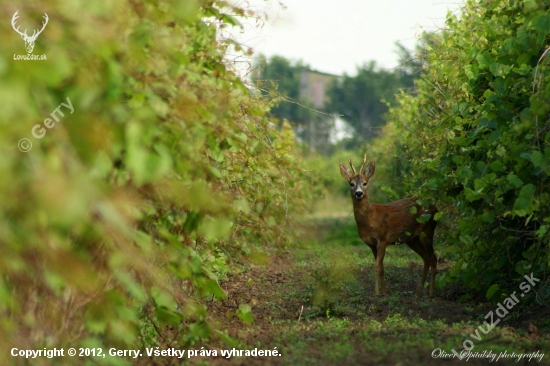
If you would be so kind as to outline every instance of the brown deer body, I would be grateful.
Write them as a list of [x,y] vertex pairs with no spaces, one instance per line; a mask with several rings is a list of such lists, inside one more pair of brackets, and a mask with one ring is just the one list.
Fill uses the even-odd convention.
[[[348,181],[353,202],[354,214],[358,229],[359,235],[363,242],[368,245],[374,254],[375,262],[375,291],[376,295],[386,293],[383,262],[387,245],[399,243],[404,243],[422,257],[424,264],[421,280],[417,289],[417,294],[422,294],[425,282],[430,268],[431,268],[429,295],[433,296],[434,283],[437,266],[437,260],[433,247],[433,240],[436,224],[434,216],[437,211],[436,207],[432,205],[425,211],[417,202],[417,198],[406,198],[386,204],[370,203],[367,191],[368,182],[375,172],[375,164],[373,159],[367,165],[365,156],[358,174],[349,159],[351,171],[344,163],[340,163],[340,170],[342,177]],[[424,214],[431,214],[430,218],[423,223],[416,221]]]

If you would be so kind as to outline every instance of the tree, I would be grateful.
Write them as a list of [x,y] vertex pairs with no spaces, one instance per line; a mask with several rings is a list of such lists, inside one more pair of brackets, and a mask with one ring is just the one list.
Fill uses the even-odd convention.
[[383,116],[388,110],[387,102],[392,102],[396,99],[394,96],[398,89],[402,88],[402,83],[398,75],[394,72],[381,69],[377,67],[375,61],[371,62],[358,68],[356,76],[350,76],[345,73],[341,82],[334,83],[328,92],[330,101],[326,109],[331,113],[337,113],[343,115],[343,119],[351,126],[356,134],[356,139],[363,141],[375,136],[377,132],[385,122]]
[[309,66],[302,63],[302,61],[293,62],[281,56],[272,56],[268,62],[265,56],[261,55],[256,60],[255,72],[252,78],[254,83],[261,91],[263,95],[270,95],[274,98],[282,96],[283,100],[278,102],[275,106],[271,108],[271,113],[281,120],[286,119],[295,125],[301,125],[308,121],[308,111],[298,104],[292,102],[298,102],[300,98],[300,85],[301,71],[305,69],[308,70]]
[[301,61],[293,62],[281,56],[272,56],[268,62],[264,56],[260,56],[256,62],[255,72],[252,79],[263,95],[271,98],[275,104],[269,112],[280,120],[288,120],[293,127],[298,139],[307,144],[310,150],[316,150],[324,154],[328,154],[331,144],[330,140],[334,125],[334,117],[319,113],[315,113],[315,109],[321,109],[322,107],[314,105],[307,94],[303,95],[302,91],[307,90],[308,83],[311,87],[311,81],[307,75],[336,77],[313,70]]
[[399,65],[396,69],[402,85],[403,90],[408,93],[416,93],[415,81],[427,66],[428,54],[429,50],[436,45],[437,34],[432,32],[424,32],[421,36],[414,50],[410,50],[400,43],[396,42]]

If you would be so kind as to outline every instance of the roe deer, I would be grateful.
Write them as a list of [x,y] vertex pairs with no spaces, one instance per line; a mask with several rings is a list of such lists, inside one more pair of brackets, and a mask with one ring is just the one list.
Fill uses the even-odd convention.
[[[421,256],[424,262],[424,266],[421,279],[417,289],[417,295],[422,294],[428,272],[431,267],[429,295],[433,296],[434,282],[437,265],[437,259],[434,253],[433,240],[436,223],[434,216],[437,212],[436,206],[432,205],[426,210],[416,203],[417,197],[403,199],[386,204],[369,203],[369,199],[367,191],[367,185],[375,170],[375,163],[373,159],[367,164],[365,154],[359,173],[357,173],[350,159],[349,163],[351,170],[342,162],[340,166],[340,171],[343,178],[349,183],[353,204],[355,220],[357,224],[359,235],[363,242],[369,246],[375,256],[375,294],[380,295],[380,286],[382,294],[386,293],[383,262],[387,245],[398,243],[404,243]],[[423,223],[416,221],[424,214],[430,214],[430,218]]]

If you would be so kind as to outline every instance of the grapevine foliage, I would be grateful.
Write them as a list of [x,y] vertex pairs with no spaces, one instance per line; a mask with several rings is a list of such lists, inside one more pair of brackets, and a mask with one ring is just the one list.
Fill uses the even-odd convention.
[[[49,2],[19,10],[22,19],[39,19],[47,12],[51,21],[36,43],[35,52],[47,54],[47,61],[17,61],[11,55],[24,53],[23,43],[7,21],[0,24],[0,33],[5,41],[0,56],[0,99],[4,104],[0,118],[0,288],[0,362],[13,346],[22,349],[86,345],[90,347],[121,346],[132,348],[163,342],[188,346],[221,333],[212,333],[204,301],[225,297],[218,283],[229,271],[238,269],[240,255],[258,252],[265,245],[285,246],[288,242],[292,217],[303,209],[306,200],[301,185],[302,173],[291,127],[274,123],[265,115],[270,106],[249,90],[227,61],[228,49],[240,46],[218,36],[220,30],[257,14],[221,1],[191,0],[154,2],[139,1]],[[31,128],[48,117],[69,96],[75,113],[67,114],[40,139],[31,138]],[[33,139],[32,150],[26,153],[17,150],[17,141],[24,137]],[[1,19],[11,19],[13,7],[0,6]]]
[[[546,1],[475,1],[469,0],[465,5],[460,16],[448,15],[445,29],[425,49],[428,58],[421,78],[416,82],[417,94],[398,96],[398,105],[390,110],[384,136],[369,147],[378,157],[378,163],[387,187],[391,187],[395,196],[419,194],[425,202],[431,201],[439,204],[439,251],[458,260],[455,268],[440,279],[440,283],[462,281],[467,287],[487,291],[487,297],[495,300],[515,289],[525,274],[533,272],[536,278],[547,278],[550,264],[550,71],[547,66],[550,59],[547,50],[550,32],[550,11]],[[550,287],[543,284],[535,290],[539,299],[550,297]]]

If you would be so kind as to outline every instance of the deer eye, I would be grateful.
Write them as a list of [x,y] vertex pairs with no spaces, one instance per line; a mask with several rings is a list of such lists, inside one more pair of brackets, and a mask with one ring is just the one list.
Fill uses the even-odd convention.
[[367,183],[365,182],[362,183],[363,186],[367,186]]
[[353,182],[351,182],[349,183],[351,187],[355,186],[355,183]]

